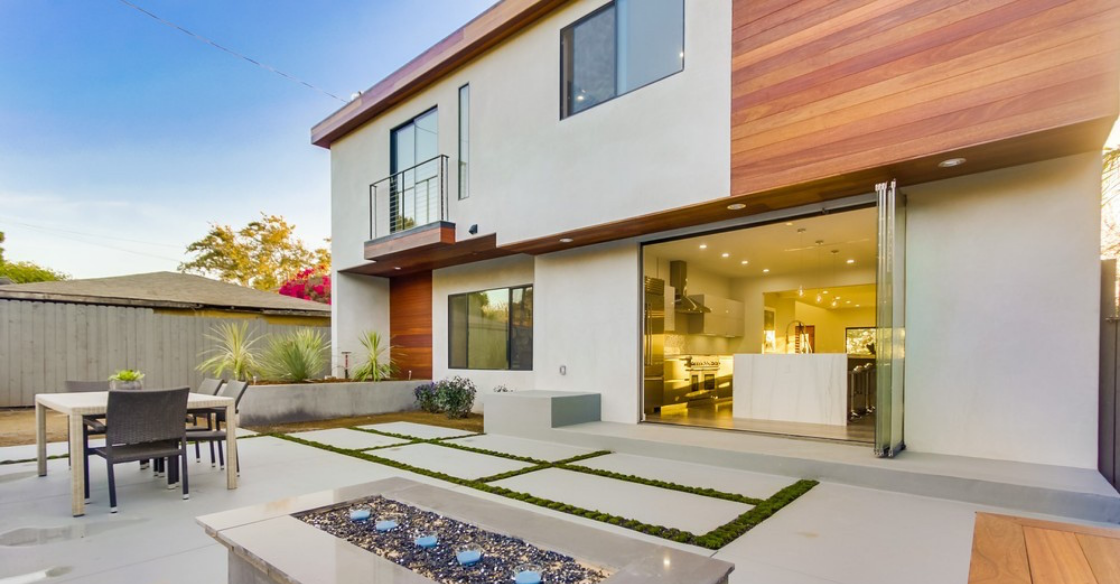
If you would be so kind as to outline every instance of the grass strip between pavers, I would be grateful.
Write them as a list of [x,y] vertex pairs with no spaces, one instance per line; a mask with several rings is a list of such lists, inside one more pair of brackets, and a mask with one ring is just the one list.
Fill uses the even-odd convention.
[[[816,480],[801,480],[783,489],[768,499],[762,500],[705,488],[690,487],[673,483],[574,465],[571,463],[611,453],[608,451],[597,451],[554,462],[544,461],[445,442],[446,439],[421,439],[409,436],[367,429],[360,430],[407,440],[409,444],[428,443],[534,464],[528,467],[474,480],[460,478],[367,453],[382,447],[360,451],[340,448],[279,433],[268,435],[281,439],[353,457],[462,486],[565,513],[614,525],[665,539],[715,550],[721,548],[739,537],[795,500],[818,484]],[[697,495],[750,504],[752,508],[731,521],[704,534],[694,534],[684,530],[651,524],[595,510],[591,510],[493,485],[487,483],[546,469],[557,468]]]
[[[37,457],[32,458],[13,460],[6,460],[0,461],[0,465],[8,465],[26,463],[31,462],[35,462],[38,460]],[[51,460],[68,458],[70,456],[67,454],[56,454],[47,456],[47,460]]]

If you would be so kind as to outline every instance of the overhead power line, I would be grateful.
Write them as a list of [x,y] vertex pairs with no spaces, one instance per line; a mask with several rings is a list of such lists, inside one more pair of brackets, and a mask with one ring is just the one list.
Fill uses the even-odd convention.
[[52,232],[67,233],[71,234],[104,239],[115,240],[125,242],[166,247],[176,249],[182,249],[184,246],[133,239],[76,231],[65,229],[16,221],[4,218],[0,218],[0,224],[4,223]]
[[[180,263],[183,260],[135,250],[81,238],[65,234],[68,233],[77,233],[65,230],[61,230],[41,227],[28,224],[4,220],[0,220],[0,223],[5,223],[11,225],[19,225],[36,229],[59,232],[56,236],[65,239],[85,244],[148,257]],[[88,237],[105,237],[107,236],[85,235]],[[120,238],[107,238],[110,239],[122,239]],[[136,241],[134,240],[123,240],[126,241]]]
[[273,73],[344,103],[348,103],[348,101],[332,93],[294,76],[251,58],[182,27],[126,0],[117,0],[122,4],[139,12],[165,25],[175,29],[197,40],[207,44],[232,56],[243,60],[265,70]]

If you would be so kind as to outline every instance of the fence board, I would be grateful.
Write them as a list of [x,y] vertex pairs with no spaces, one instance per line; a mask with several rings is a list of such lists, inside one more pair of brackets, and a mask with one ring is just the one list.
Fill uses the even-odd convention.
[[[204,375],[195,369],[204,358],[202,353],[216,344],[204,337],[215,324],[245,320],[158,313],[148,308],[120,307],[0,300],[0,407],[33,406],[35,394],[64,391],[65,380],[103,380],[115,370],[130,367],[146,372],[145,385],[149,387],[198,386]],[[259,335],[284,333],[304,327],[268,324],[263,317],[248,319],[252,334]],[[322,333],[329,337],[329,327],[323,326]],[[266,343],[262,341],[257,346],[261,350]]]

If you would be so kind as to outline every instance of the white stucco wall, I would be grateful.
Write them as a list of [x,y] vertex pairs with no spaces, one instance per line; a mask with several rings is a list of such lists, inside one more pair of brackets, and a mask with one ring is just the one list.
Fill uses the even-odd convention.
[[374,330],[380,332],[387,343],[389,339],[389,280],[380,278],[343,274],[335,272],[332,276],[332,319],[331,336],[332,374],[342,377],[344,361],[342,353],[348,351],[352,353],[350,361],[352,368],[363,360],[365,350],[359,340],[366,331]]
[[1097,433],[1099,302],[1099,220],[1100,156],[1089,154],[905,188],[908,195],[906,407],[905,436],[909,450],[1092,468],[1096,467]]
[[[686,1],[685,70],[568,118],[560,120],[560,30],[603,5],[601,0],[576,0],[564,6],[531,27],[332,145],[332,233],[335,265],[344,269],[362,263],[362,244],[369,237],[369,185],[389,175],[390,130],[438,105],[439,151],[449,156],[449,214],[463,240],[471,223],[479,225],[479,234],[496,233],[500,245],[716,198],[730,193],[730,101],[731,1]],[[471,88],[470,135],[470,198],[457,199],[458,88],[469,83]]]
[[[559,391],[602,393],[602,420],[607,421],[637,423],[639,414],[641,347],[640,264],[638,243],[626,240],[536,257],[534,333],[534,366],[537,389]],[[566,366],[566,374],[559,373],[561,365]]]
[[[473,381],[480,395],[477,405],[483,405],[486,395],[493,392],[494,386],[503,385],[512,390],[534,389],[534,371],[501,371],[452,369],[448,367],[448,295],[534,284],[534,257],[520,255],[433,271],[433,307],[433,378],[437,380],[456,375],[460,375]],[[534,330],[534,343],[539,338]]]

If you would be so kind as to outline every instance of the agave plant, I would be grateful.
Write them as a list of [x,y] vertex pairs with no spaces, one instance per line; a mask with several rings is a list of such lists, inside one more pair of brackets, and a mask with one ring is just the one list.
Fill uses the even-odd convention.
[[267,380],[302,382],[322,375],[327,368],[329,343],[319,331],[303,328],[290,333],[272,336],[260,360],[261,370]]
[[227,323],[215,325],[205,337],[216,343],[215,347],[202,353],[210,356],[197,366],[198,371],[210,373],[215,377],[221,377],[227,372],[232,378],[243,381],[251,379],[258,369],[258,360],[253,350],[253,346],[260,339],[249,334],[247,321],[239,324]]
[[380,381],[388,379],[396,370],[396,366],[390,356],[392,346],[382,346],[382,336],[376,331],[367,331],[359,339],[365,350],[365,360],[352,371],[353,379],[360,381]]

